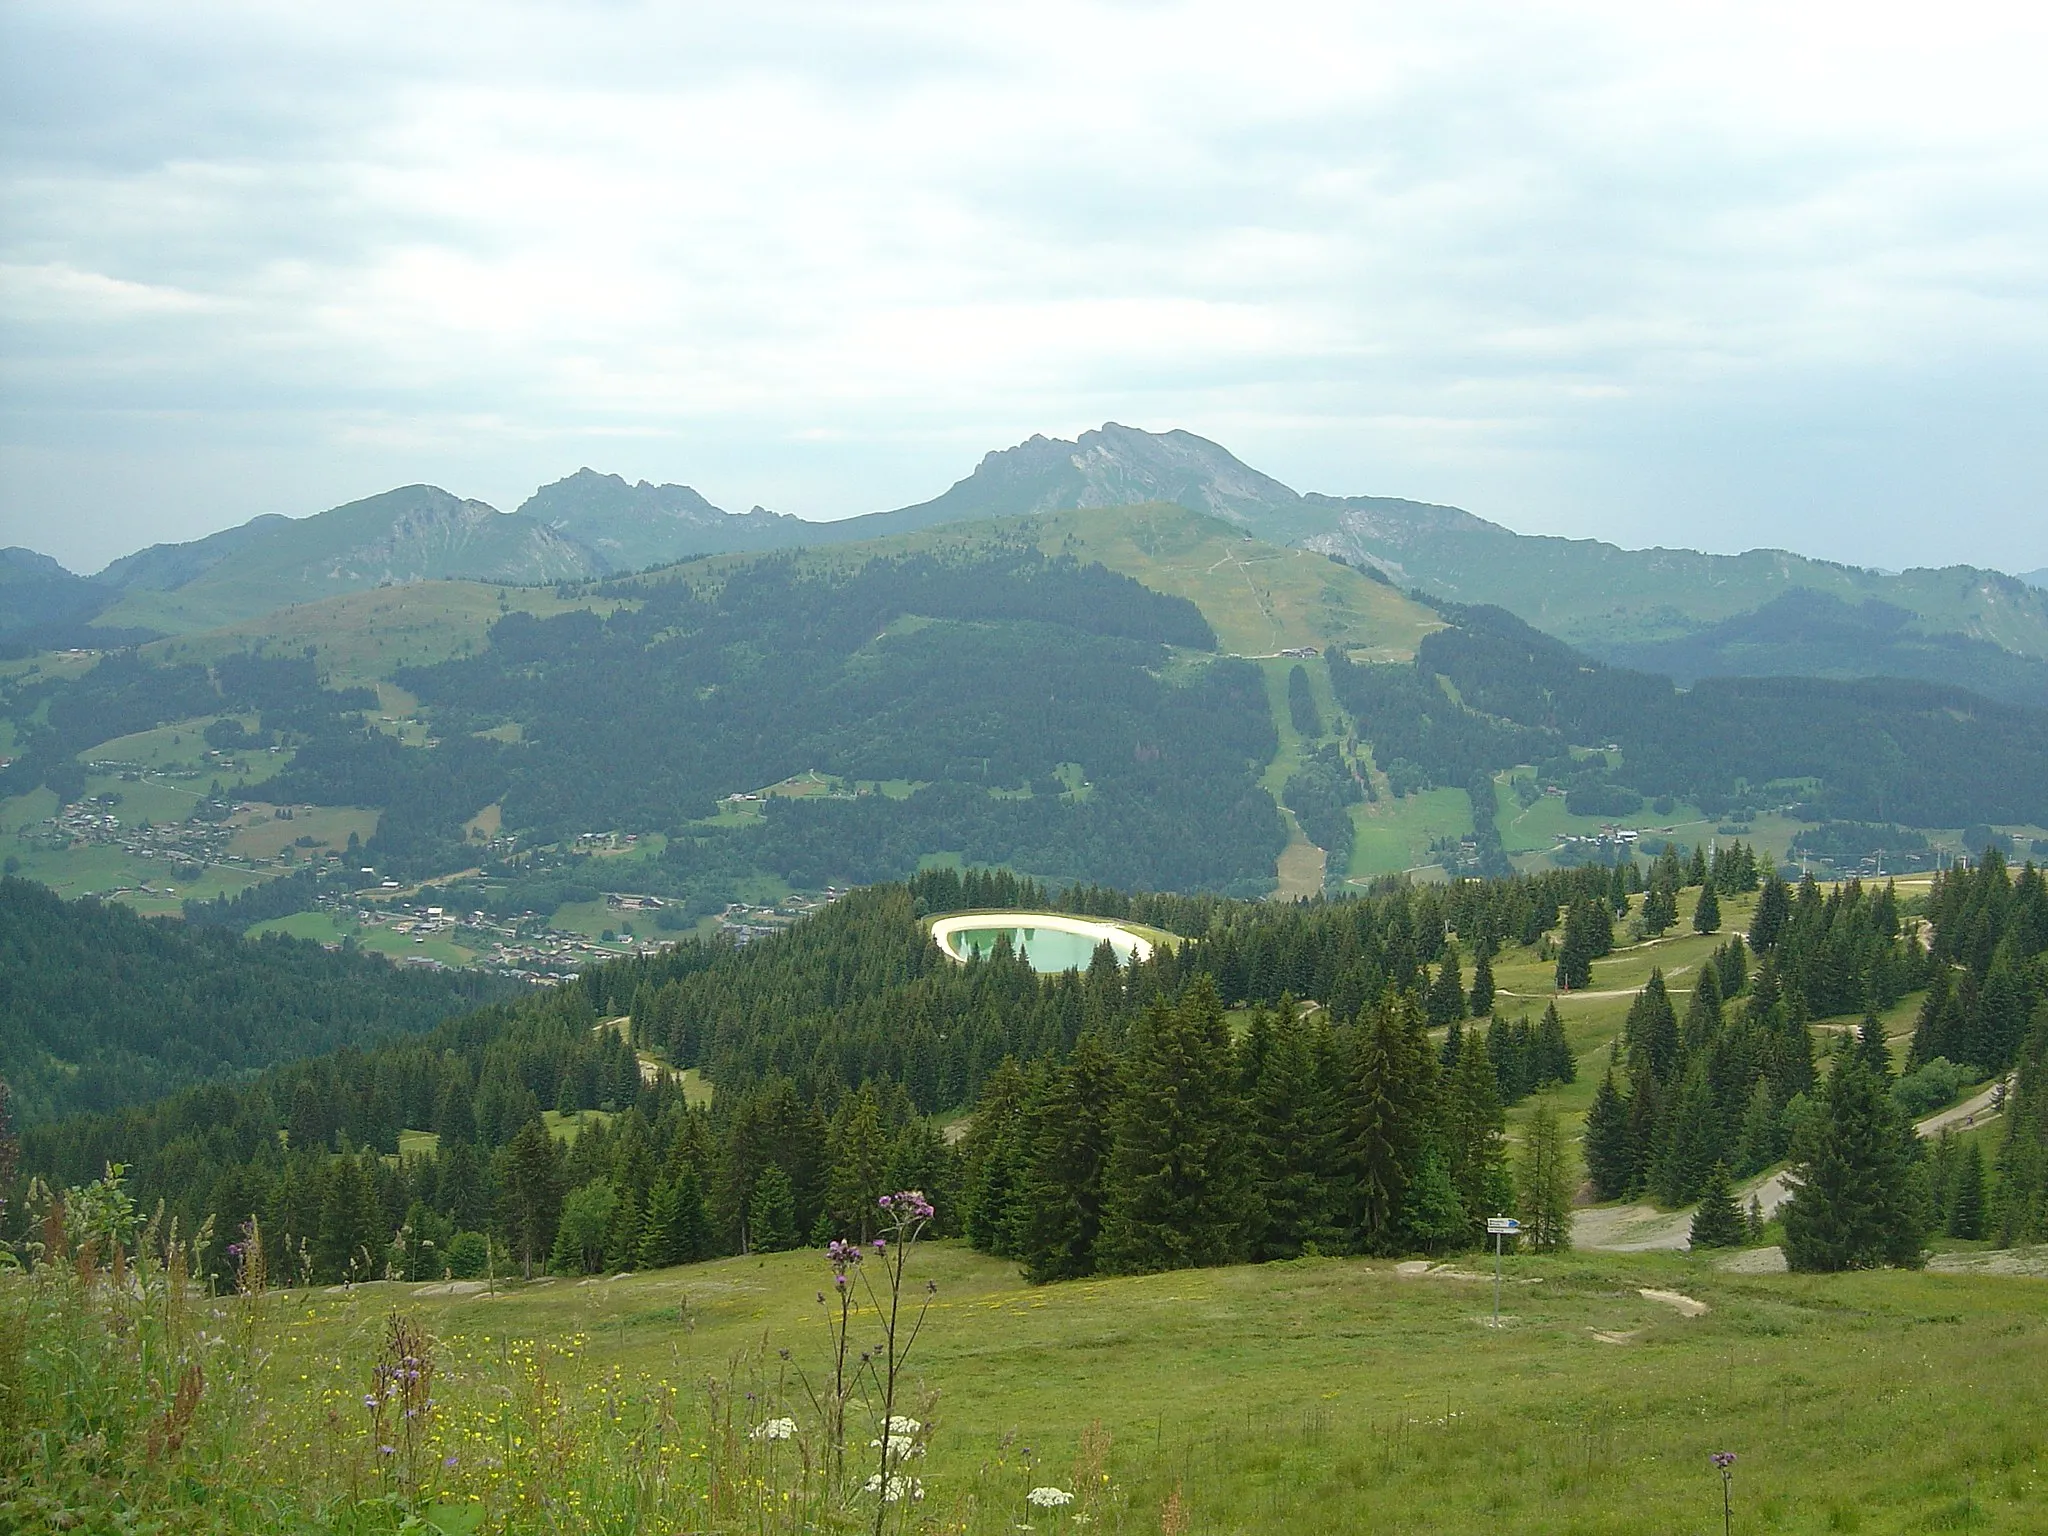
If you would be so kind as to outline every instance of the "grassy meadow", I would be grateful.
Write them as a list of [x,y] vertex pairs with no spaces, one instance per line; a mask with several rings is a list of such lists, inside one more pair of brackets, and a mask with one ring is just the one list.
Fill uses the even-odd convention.
[[[1702,1532],[1720,1530],[1722,1489],[1710,1453],[1735,1451],[1734,1528],[1752,1531],[2039,1531],[2048,1519],[2048,1292],[2037,1279],[1962,1274],[1736,1275],[1685,1255],[1509,1257],[1497,1330],[1487,1260],[1445,1266],[1325,1259],[1028,1288],[1008,1265],[947,1241],[916,1248],[907,1272],[913,1302],[937,1287],[903,1380],[909,1412],[926,1426],[922,1503],[891,1511],[886,1530],[1061,1531],[1083,1510],[1098,1528],[1135,1532]],[[137,1528],[114,1513],[129,1500],[173,1530],[299,1530],[405,1530],[748,1531],[868,1528],[872,1499],[800,1518],[782,1499],[822,1442],[806,1387],[829,1371],[831,1341],[817,1297],[831,1282],[819,1253],[745,1257],[609,1279],[462,1286],[385,1283],[198,1305],[187,1327],[210,1339],[219,1399],[201,1397],[181,1451],[138,1460],[129,1479],[68,1490],[77,1529]],[[395,1430],[363,1405],[395,1312],[412,1318],[431,1341],[434,1406],[393,1468]],[[745,1431],[786,1413],[795,1432],[781,1459]],[[1049,1485],[1085,1498],[1067,1511],[1032,1509],[1026,1491]],[[848,1439],[858,1457],[872,1432],[857,1399]],[[870,1341],[877,1317],[865,1311],[852,1324],[856,1347]]]

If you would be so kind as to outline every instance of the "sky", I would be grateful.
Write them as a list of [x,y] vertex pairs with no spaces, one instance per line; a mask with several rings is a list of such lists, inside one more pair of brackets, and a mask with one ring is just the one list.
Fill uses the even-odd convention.
[[27,544],[86,571],[134,548],[425,481],[508,508],[578,466],[695,486],[719,505],[833,518],[923,500],[1034,431],[1068,437],[1106,420],[1199,432],[1297,489],[1451,502],[1518,530],[1727,551],[1766,545],[1862,564],[2048,567],[2048,15],[2040,7],[1738,4],[893,4],[263,4],[0,0],[0,544]]

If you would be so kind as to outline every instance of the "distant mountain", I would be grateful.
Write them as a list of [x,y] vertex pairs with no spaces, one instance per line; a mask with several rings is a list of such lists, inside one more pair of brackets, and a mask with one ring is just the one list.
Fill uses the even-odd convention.
[[1667,675],[1686,688],[1702,677],[1759,677],[1797,675],[1838,678],[1889,676],[1956,685],[2008,703],[2048,708],[2048,661],[2022,656],[1985,641],[1953,633],[1925,633],[1908,610],[1872,598],[1855,605],[1830,594],[1798,587],[1753,610],[1674,639],[1586,647],[1591,653],[1614,665]]
[[[587,468],[542,488],[510,515],[428,486],[411,486],[300,520],[269,516],[188,544],[156,546],[116,562],[92,581],[120,596],[98,615],[82,580],[23,551],[12,577],[0,571],[0,634],[25,633],[47,612],[120,630],[186,633],[257,617],[280,607],[372,587],[438,577],[522,583],[587,580],[706,554],[846,544],[984,519],[1168,502],[1218,519],[1266,542],[1329,554],[1452,602],[1496,605],[1573,644],[1651,665],[1646,647],[1703,638],[1670,658],[1676,668],[1713,676],[1737,662],[1819,675],[1873,675],[1873,668],[1951,679],[1954,667],[1990,666],[2005,682],[1968,678],[2006,697],[2032,696],[2032,674],[1997,661],[2002,653],[2048,661],[2048,572],[2024,579],[1966,566],[1884,573],[1766,549],[1729,556],[1519,534],[1457,508],[1392,498],[1301,494],[1189,431],[1154,433],[1110,422],[1071,441],[1040,436],[985,456],[972,473],[929,502],[821,524],[765,511],[726,513],[687,485],[635,483]],[[1873,602],[1911,615],[1910,633],[1869,652],[1837,624],[1832,650],[1814,650],[1812,636],[1776,643],[1759,638],[1787,617],[1766,608],[1794,591],[1827,595],[1850,609]],[[1935,643],[1941,635],[1996,648],[1995,652]],[[1757,614],[1750,630],[1708,631]]]
[[962,520],[1168,501],[1248,527],[1302,500],[1293,490],[1242,463],[1221,446],[1183,430],[1155,434],[1109,422],[1073,441],[1034,436],[1016,447],[988,453],[973,473],[930,502],[827,524],[817,530],[832,542],[897,535]]
[[2018,579],[2032,586],[2043,588],[2048,588],[2048,567],[2022,574]]
[[1751,611],[1796,588],[1824,592],[1854,604],[1871,598],[1905,609],[1929,633],[1953,633],[2026,656],[2048,658],[2048,592],[2001,573],[1969,567],[1882,573],[1768,549],[1721,557],[1688,550],[1628,550],[1600,541],[1521,535],[1460,509],[1393,498],[1304,495],[1244,464],[1216,443],[1181,430],[1156,434],[1112,423],[1070,441],[1040,437],[985,457],[974,473],[928,503],[825,525],[814,542],[896,534],[972,518],[1105,506],[1132,500],[1168,500],[1225,519],[1270,542],[1313,549],[1383,570],[1397,581],[1459,602],[1497,605],[1572,643],[1600,647],[1673,639]]
[[801,543],[817,526],[757,507],[745,514],[731,514],[711,504],[693,488],[683,485],[628,484],[621,476],[599,473],[586,467],[535,492],[517,511],[590,553],[594,567],[604,572],[630,572],[699,555],[779,548]]
[[88,580],[73,574],[52,558],[22,547],[0,548],[0,637],[37,627],[87,619],[105,606],[105,593]]
[[99,617],[102,624],[144,626],[173,634],[214,627],[288,606],[368,588],[432,579],[461,578],[516,583],[579,580],[603,573],[588,551],[533,518],[500,512],[484,502],[461,499],[433,486],[415,484],[299,519],[269,516],[188,545],[159,546],[113,564],[99,579],[122,590],[122,598]]

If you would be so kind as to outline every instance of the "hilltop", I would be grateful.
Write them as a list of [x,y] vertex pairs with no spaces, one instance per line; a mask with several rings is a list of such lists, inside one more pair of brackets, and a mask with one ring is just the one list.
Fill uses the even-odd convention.
[[[1968,686],[2014,702],[2039,702],[2048,647],[2048,591],[2031,580],[1971,567],[1884,573],[1772,550],[1720,555],[1521,534],[1457,508],[1395,498],[1298,492],[1190,431],[1152,433],[1110,422],[1071,441],[1041,436],[990,454],[943,494],[912,506],[824,523],[766,511],[724,512],[688,485],[635,483],[587,468],[540,489],[509,514],[430,486],[412,486],[299,519],[269,515],[189,544],[153,546],[84,579],[24,550],[0,560],[0,631],[70,645],[88,620],[116,643],[145,635],[184,633],[252,619],[283,606],[384,585],[441,578],[529,584],[589,580],[707,555],[860,543],[988,519],[1170,502],[1240,529],[1271,545],[1330,553],[1445,601],[1495,605],[1604,659],[1706,675],[1750,672],[1913,677]],[[1758,643],[1751,631],[1783,630],[1782,602],[1798,604],[1808,629],[1828,618],[1816,660],[1801,644]],[[1845,605],[1830,619],[1816,601]]]

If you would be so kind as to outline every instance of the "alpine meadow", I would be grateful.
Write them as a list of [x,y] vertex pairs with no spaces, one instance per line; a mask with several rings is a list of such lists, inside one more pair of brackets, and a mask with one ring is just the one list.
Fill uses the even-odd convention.
[[1063,6],[236,6],[17,3],[0,31],[0,1536],[1793,1536],[2048,1532],[2048,522],[2042,510],[2043,23],[2019,8]]

